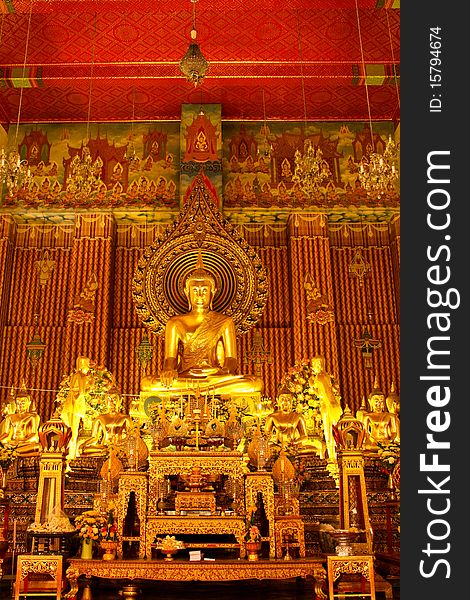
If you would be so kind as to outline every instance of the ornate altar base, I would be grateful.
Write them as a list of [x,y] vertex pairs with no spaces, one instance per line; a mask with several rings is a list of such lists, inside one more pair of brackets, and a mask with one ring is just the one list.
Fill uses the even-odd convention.
[[70,585],[70,590],[65,596],[66,600],[75,600],[78,590],[78,579],[82,576],[88,579],[95,577],[109,579],[138,580],[183,581],[202,581],[211,582],[248,580],[252,579],[265,580],[284,580],[296,578],[313,578],[314,585],[315,600],[325,600],[327,596],[324,591],[324,585],[326,581],[326,571],[324,567],[324,559],[320,557],[288,561],[284,560],[261,560],[254,562],[239,560],[222,560],[214,562],[200,562],[178,561],[171,562],[140,560],[118,560],[106,562],[99,560],[68,559],[66,578]]

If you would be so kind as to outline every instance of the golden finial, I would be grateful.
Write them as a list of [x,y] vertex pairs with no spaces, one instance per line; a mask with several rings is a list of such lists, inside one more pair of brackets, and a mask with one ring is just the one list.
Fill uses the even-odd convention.
[[197,260],[196,269],[205,269],[203,262],[201,249],[199,247],[198,252],[198,256]]

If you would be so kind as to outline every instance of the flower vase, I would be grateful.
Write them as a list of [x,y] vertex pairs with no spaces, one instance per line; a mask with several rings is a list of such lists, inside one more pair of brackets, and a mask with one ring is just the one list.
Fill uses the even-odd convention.
[[245,541],[245,546],[247,553],[247,557],[249,561],[257,561],[259,558],[259,553],[261,550],[261,542],[253,541],[247,541],[246,543]]
[[81,549],[81,554],[80,558],[82,559],[89,560],[93,558],[93,541],[89,538],[85,538],[87,539],[83,539]]

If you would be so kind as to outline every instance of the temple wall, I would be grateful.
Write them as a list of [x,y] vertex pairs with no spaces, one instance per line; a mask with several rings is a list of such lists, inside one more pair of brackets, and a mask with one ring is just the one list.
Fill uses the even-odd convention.
[[[143,371],[134,351],[145,331],[136,313],[132,299],[132,280],[135,267],[145,246],[150,244],[163,226],[145,223],[122,223],[110,213],[79,213],[71,222],[58,224],[30,224],[16,220],[4,212],[0,233],[0,395],[4,402],[12,385],[18,387],[24,379],[43,419],[50,418],[60,380],[74,369],[77,355],[84,354],[106,367],[114,374],[128,406],[131,397],[138,394]],[[261,366],[266,395],[274,397],[282,375],[298,360],[320,354],[325,356],[327,369],[338,381],[344,403],[356,410],[373,386],[374,376],[386,394],[393,381],[399,394],[399,217],[390,223],[329,223],[326,214],[293,213],[284,223],[270,224],[263,222],[238,225],[244,237],[255,249],[268,272],[270,291],[265,310],[257,326],[239,339],[240,371],[254,374],[254,364],[246,361],[256,329],[261,333],[265,349],[271,352],[271,362]],[[333,309],[334,321],[323,325],[307,321],[307,298],[304,283],[307,272],[312,276]],[[69,308],[93,273],[98,281],[92,322],[79,324],[68,320]],[[381,347],[373,351],[372,368],[366,368],[360,351],[352,341],[360,337],[366,324],[373,338],[381,340]],[[39,314],[37,330],[47,347],[36,368],[32,367],[26,355],[26,344],[34,334],[34,313]],[[363,285],[349,274],[349,266],[358,247],[372,272]],[[163,339],[149,333],[155,352],[146,373],[159,371],[163,358]],[[35,263],[42,260],[46,251],[55,265],[46,284],[40,285]],[[369,306],[372,316],[370,322],[367,313]]]

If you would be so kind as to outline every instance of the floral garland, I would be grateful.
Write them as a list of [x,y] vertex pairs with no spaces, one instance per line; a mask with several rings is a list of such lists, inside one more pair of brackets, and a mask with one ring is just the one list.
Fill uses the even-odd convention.
[[80,538],[82,538],[85,542],[96,541],[100,539],[103,526],[106,524],[106,520],[100,512],[92,510],[90,510],[82,513],[75,518],[75,525],[78,530]]
[[[107,408],[105,396],[108,391],[117,387],[113,374],[103,366],[98,366],[91,360],[88,376],[92,379],[93,385],[93,391],[85,394],[85,400],[87,405],[86,414],[84,421],[84,429],[90,429],[94,420],[98,415],[106,412]],[[66,376],[61,382],[59,386],[59,391],[56,397],[56,401],[59,411],[60,411],[68,395],[70,388],[70,384],[73,373]]]

